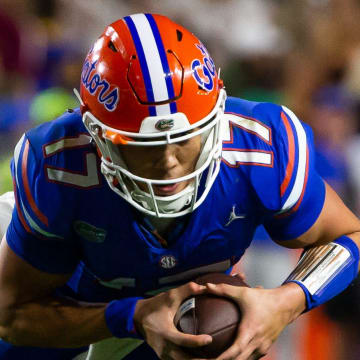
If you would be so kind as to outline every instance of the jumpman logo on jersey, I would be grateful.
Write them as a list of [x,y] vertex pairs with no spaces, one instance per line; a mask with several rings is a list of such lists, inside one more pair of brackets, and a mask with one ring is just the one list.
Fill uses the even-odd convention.
[[226,227],[230,225],[234,220],[241,219],[245,218],[247,216],[240,214],[242,215],[236,215],[235,211],[236,205],[233,205],[232,210],[230,214],[228,222],[225,225]]

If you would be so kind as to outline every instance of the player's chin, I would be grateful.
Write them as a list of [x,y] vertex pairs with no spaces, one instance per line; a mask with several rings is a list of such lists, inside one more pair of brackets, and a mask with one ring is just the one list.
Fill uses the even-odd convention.
[[185,188],[189,183],[189,181],[185,181],[177,183],[164,185],[152,185],[155,195],[160,196],[171,196],[176,194],[180,192],[185,189]]

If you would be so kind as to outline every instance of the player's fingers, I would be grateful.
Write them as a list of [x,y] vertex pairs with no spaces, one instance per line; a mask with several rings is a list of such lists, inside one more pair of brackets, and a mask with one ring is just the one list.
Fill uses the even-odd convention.
[[187,334],[174,330],[176,331],[172,331],[167,334],[167,338],[170,342],[179,346],[180,347],[188,347],[190,348],[204,346],[210,344],[212,341],[212,337],[209,335],[203,334],[199,335],[195,335]]
[[248,343],[241,342],[235,343],[221,355],[221,360],[228,360],[232,359],[241,360],[256,360],[264,357],[267,353],[271,345],[265,345],[269,342],[258,339],[252,338]]
[[216,359],[219,360],[246,360],[250,359],[252,354],[257,348],[255,341],[254,334],[252,331],[248,331],[247,326],[241,323],[238,329],[237,337],[233,344]]
[[240,272],[240,271],[237,273],[232,274],[232,276],[237,277],[244,281],[246,280],[246,277],[244,272]]
[[262,355],[255,352],[255,354],[252,354],[250,360],[257,360],[263,358],[265,355],[266,357],[266,354],[262,354]]
[[255,348],[253,345],[249,345],[244,349],[236,344],[233,344],[232,346],[219,356],[216,360],[246,360],[253,359],[252,356],[255,350]]
[[176,288],[170,290],[161,295],[165,297],[167,305],[172,308],[176,312],[180,305],[185,299],[196,295],[200,295],[206,292],[207,290],[206,286],[197,284],[195,282],[191,282]]
[[265,339],[261,341],[259,345],[253,353],[251,359],[256,360],[261,358],[265,356],[268,352],[273,342],[270,340],[265,340]]
[[236,299],[239,295],[239,292],[241,292],[247,289],[246,287],[232,286],[233,285],[223,284],[216,284],[208,283],[207,282],[206,287],[209,293],[220,296],[225,296]]
[[197,284],[198,283],[193,282],[189,282],[179,287],[169,290],[169,295],[181,300],[192,295],[198,295],[203,294],[207,290],[206,286]]

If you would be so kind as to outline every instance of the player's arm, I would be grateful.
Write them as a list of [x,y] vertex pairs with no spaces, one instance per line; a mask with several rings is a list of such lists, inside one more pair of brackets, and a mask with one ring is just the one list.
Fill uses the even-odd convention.
[[[280,185],[277,196],[278,210],[265,221],[265,225],[272,238],[280,245],[291,248],[304,248],[301,260],[285,282],[285,288],[295,284],[299,287],[292,286],[295,290],[303,289],[301,294],[307,298],[303,310],[309,310],[320,305],[341,292],[352,282],[358,273],[360,234],[360,221],[344,204],[334,191],[323,180],[316,171],[313,139],[311,129],[300,121],[289,109],[282,107],[280,117],[280,126],[276,127],[278,143],[274,148],[278,159],[276,172],[271,172]],[[270,205],[267,199],[264,203]]]
[[135,321],[136,325],[140,332],[161,358],[169,358],[187,360],[192,358],[181,350],[180,346],[201,346],[212,340],[208,335],[196,336],[179,333],[176,329],[172,320],[180,304],[187,297],[205,292],[205,287],[191,283],[158,295],[149,299],[137,301],[136,314],[136,322],[131,311],[132,305],[136,303],[130,298],[115,300],[108,304],[90,303],[79,302],[72,299],[55,296],[53,291],[60,286],[64,285],[68,279],[70,275],[51,274],[40,271],[30,265],[17,256],[10,248],[4,238],[0,247],[0,338],[16,345],[23,346],[50,347],[60,348],[85,346],[112,336],[123,337],[135,336],[132,330]]
[[[49,203],[46,185],[43,181],[43,172],[39,171],[43,166],[26,136],[23,136],[15,148],[14,159],[12,163],[12,173],[15,185],[14,190],[16,205],[13,212],[11,207],[1,207],[2,216],[7,219],[12,214],[12,222],[4,221],[7,233],[0,245],[0,337],[18,345],[72,347],[87,345],[94,339],[110,336],[104,321],[104,305],[81,304],[71,300],[54,296],[55,289],[65,284],[79,261],[76,245],[56,235],[59,227],[51,221],[42,207],[44,202]],[[65,204],[58,202],[58,208],[62,208]],[[43,191],[36,190],[38,185]],[[59,219],[63,216],[54,216]],[[57,209],[56,205],[51,208]]]
[[326,192],[325,202],[320,215],[312,227],[303,234],[298,237],[291,240],[281,241],[276,241],[279,245],[291,248],[304,248],[318,246],[329,243],[343,235],[348,235],[360,248],[360,221],[358,217],[347,207],[333,189],[327,184],[325,184]]
[[40,271],[23,260],[12,251],[4,238],[0,247],[0,338],[17,345],[25,346],[54,347],[79,347],[112,336],[106,324],[104,314],[106,304],[90,304],[77,302],[66,298],[59,297],[54,295],[54,290],[65,284],[70,275],[58,274],[52,274]]
[[296,283],[301,289],[306,298],[304,310],[309,310],[324,303],[341,292],[354,280],[358,273],[359,269],[360,227],[360,220],[347,208],[343,202],[331,187],[326,183],[326,194],[324,206],[319,217],[313,226],[307,231],[297,238],[283,242],[277,241],[280,245],[290,248],[305,248],[298,264],[285,282],[285,284]]
[[[291,276],[284,284],[274,289],[248,288],[239,288],[226,285],[209,285],[209,290],[218,295],[226,295],[237,301],[243,312],[244,316],[240,325],[238,339],[219,359],[235,358],[240,360],[255,359],[266,354],[272,344],[287,325],[292,322],[304,312],[327,301],[338,294],[348,286],[355,277],[358,271],[360,235],[360,221],[343,203],[330,186],[326,185],[326,195],[324,205],[319,217],[312,227],[299,237],[277,243],[281,245],[292,248],[304,248],[303,254],[306,258],[296,266]],[[347,254],[343,261],[340,253]],[[331,254],[334,248],[338,253]],[[312,282],[302,281],[308,278]],[[331,255],[333,260],[328,261]],[[317,281],[317,287],[313,286]]]
[[[267,353],[271,345],[286,326],[304,312],[327,301],[345,289],[355,277],[358,271],[360,230],[360,222],[343,203],[331,188],[320,178],[315,169],[312,135],[310,129],[301,123],[292,112],[285,108],[281,115],[282,125],[275,128],[278,136],[273,140],[278,142],[276,147],[277,171],[269,172],[266,178],[265,169],[256,170],[261,176],[254,177],[254,187],[265,208],[272,209],[273,214],[264,220],[264,224],[271,237],[283,246],[291,248],[305,248],[302,259],[284,284],[274,289],[239,288],[224,285],[208,287],[215,294],[229,296],[239,303],[244,315],[237,338],[233,346],[221,355],[220,359],[236,358],[238,360],[255,359]],[[276,192],[276,184],[281,184],[279,193]],[[269,189],[275,189],[270,194]]]
[[[132,318],[137,298],[129,298],[115,301],[109,304],[84,304],[56,295],[55,289],[64,285],[79,263],[81,250],[79,244],[73,239],[71,230],[72,216],[68,204],[59,188],[48,183],[44,174],[44,158],[41,152],[41,146],[33,146],[25,134],[16,146],[12,163],[12,173],[14,181],[14,192],[16,204],[12,213],[12,218],[0,247],[0,337],[18,345],[65,347],[75,347],[89,344],[94,340],[114,335],[122,337],[131,336],[134,328]],[[52,201],[48,201],[50,193]]]

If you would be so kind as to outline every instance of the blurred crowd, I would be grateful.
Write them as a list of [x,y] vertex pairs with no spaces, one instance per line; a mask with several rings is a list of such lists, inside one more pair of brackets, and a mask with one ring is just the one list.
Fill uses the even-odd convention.
[[[24,130],[50,120],[78,104],[71,89],[78,87],[83,58],[93,41],[102,31],[105,25],[116,19],[135,12],[152,12],[165,14],[193,31],[207,46],[221,72],[228,94],[258,101],[268,101],[286,105],[313,127],[318,171],[336,190],[353,210],[360,216],[360,0],[196,0],[176,2],[172,0],[0,0],[0,194],[11,189],[9,162],[14,146]],[[360,326],[356,320],[360,319],[359,301],[360,297],[360,286],[355,285],[323,309],[320,322],[334,325],[327,344],[334,347],[327,356],[293,354],[292,359],[352,360],[360,357],[359,338]],[[286,273],[296,259],[277,248],[273,249],[283,259],[284,267],[271,273]],[[260,231],[255,246],[258,251],[268,246],[267,235]],[[270,272],[265,269],[254,282],[264,281],[266,286],[275,286],[264,276]],[[251,263],[259,261],[259,252],[246,263],[250,273],[255,273]],[[298,333],[291,336],[314,339],[319,334],[311,333],[308,325],[307,335]],[[286,348],[288,337],[282,344]],[[324,325],[323,331],[331,329]],[[273,355],[276,360],[282,357]]]

